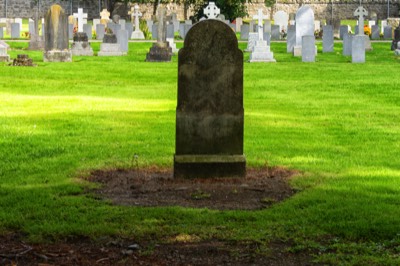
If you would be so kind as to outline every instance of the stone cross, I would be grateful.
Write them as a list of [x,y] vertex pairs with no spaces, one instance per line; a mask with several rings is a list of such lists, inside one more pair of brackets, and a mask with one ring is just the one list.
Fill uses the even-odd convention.
[[253,16],[254,19],[258,19],[258,30],[259,40],[263,40],[263,19],[267,19],[268,17],[265,15],[263,15],[262,9],[258,9],[258,14]]
[[165,17],[166,12],[165,8],[160,7],[158,11],[158,28],[157,30],[158,34],[157,38],[157,42],[166,42],[166,15]]
[[78,32],[83,32],[83,19],[87,18],[87,13],[83,13],[83,9],[82,8],[78,8],[78,13],[74,13],[73,16],[77,18],[78,22]]
[[[130,9],[132,10],[127,13],[130,15],[131,15],[131,19],[132,23],[134,22],[135,27],[135,31],[138,31],[139,29],[139,17],[143,16],[139,9],[139,7],[136,3],[136,5]],[[134,20],[133,22],[133,18],[134,16]]]
[[110,15],[110,11],[109,13],[107,9],[103,9],[102,12],[100,12],[101,19],[107,20],[108,22]]
[[359,30],[358,35],[364,35],[364,16],[367,16],[368,14],[368,12],[364,7],[360,6],[354,11],[354,16],[358,16],[359,17],[358,24]]
[[213,19],[218,18],[216,17],[220,14],[220,10],[215,4],[215,2],[209,2],[209,5],[205,8],[204,8],[203,12],[209,19]]

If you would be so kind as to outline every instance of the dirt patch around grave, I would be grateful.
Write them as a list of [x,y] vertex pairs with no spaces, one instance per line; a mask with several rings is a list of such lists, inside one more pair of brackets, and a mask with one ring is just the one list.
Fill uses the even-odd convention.
[[[16,233],[0,236],[0,265],[48,266],[55,265],[169,265],[267,265],[275,266],[308,265],[319,265],[312,262],[314,251],[289,252],[288,248],[292,247],[294,243],[276,241],[270,242],[267,246],[251,241],[222,241],[217,239],[203,240],[193,238],[192,241],[183,241],[180,236],[167,240],[140,240],[104,237],[99,239],[91,239],[84,237],[73,237],[62,240],[57,240],[53,243],[31,244],[24,241],[24,236]],[[179,206],[195,208],[205,208],[223,210],[251,210],[262,209],[291,196],[296,192],[288,185],[288,180],[299,172],[278,167],[255,169],[248,169],[246,178],[186,179],[174,179],[172,169],[161,169],[156,167],[143,169],[95,170],[86,180],[100,184],[99,188],[86,191],[101,199],[111,200],[114,204],[136,206]]]
[[265,208],[275,203],[283,200],[293,195],[296,191],[289,186],[288,181],[294,174],[295,176],[299,172],[279,167],[270,168],[266,167],[257,169],[253,168],[247,170],[246,178],[219,178],[177,179],[173,178],[173,171],[169,169],[154,168],[139,169],[97,170],[90,175],[89,181],[101,184],[100,188],[93,191],[102,198],[110,199],[114,204],[134,206],[177,206],[197,208],[205,208],[223,210],[253,210]]

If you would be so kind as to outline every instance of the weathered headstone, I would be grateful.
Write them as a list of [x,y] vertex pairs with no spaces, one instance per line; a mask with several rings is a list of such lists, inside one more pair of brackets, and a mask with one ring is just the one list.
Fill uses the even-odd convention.
[[[153,24],[152,25],[152,32],[151,30],[152,35],[152,39],[158,39],[158,27],[159,23],[157,22]],[[182,38],[184,38],[183,36]]]
[[139,19],[142,15],[142,14],[139,9],[139,7],[136,3],[135,6],[131,8],[130,14],[131,16],[132,23],[134,23],[134,30],[130,36],[130,38],[135,39],[145,39],[144,34],[140,29],[140,26]]
[[400,41],[400,26],[398,26],[394,31],[394,37],[392,41],[391,48],[392,52],[394,50],[400,49],[398,48],[398,44]]
[[109,33],[104,34],[103,42],[100,46],[100,51],[98,52],[98,56],[121,56],[125,54],[121,51],[121,49],[120,44],[118,43],[116,34],[108,32]]
[[168,43],[166,40],[166,12],[164,8],[159,6],[158,11],[158,19],[157,38],[157,42],[153,44],[153,45],[150,49],[149,53],[147,53],[146,57],[146,61],[151,62],[169,62],[171,61],[172,51],[171,47],[169,47]]
[[68,37],[69,39],[73,39],[74,31],[74,25],[72,24],[68,24]]
[[121,29],[121,25],[117,24],[113,22],[109,22],[108,24],[107,22],[107,28],[112,31],[112,33],[116,34],[117,31]]
[[92,39],[92,25],[88,24],[84,24],[83,26],[83,30],[82,32],[86,33],[87,37],[89,40]]
[[274,15],[274,24],[279,26],[279,32],[283,32],[281,31],[287,32],[288,26],[289,15],[284,11],[277,11]]
[[0,27],[0,39],[4,38],[4,28],[2,27]]
[[68,23],[67,16],[61,6],[56,4],[51,6],[46,15],[45,20],[45,48],[43,60],[46,62],[72,62],[72,55],[69,49],[68,32]]
[[384,29],[384,37],[382,38],[387,39],[392,39],[393,35],[392,37],[392,30],[393,32],[392,26],[385,26]]
[[28,50],[43,50],[44,48],[44,41],[43,36],[40,36],[39,33],[39,19],[38,14],[35,18],[35,19],[33,22],[34,25],[33,30],[30,35],[30,40]]
[[316,53],[315,46],[315,36],[313,35],[304,35],[302,38],[302,50],[301,54],[302,58],[302,62],[315,62],[315,57]]
[[93,50],[89,43],[87,34],[84,32],[77,32],[74,34],[73,41],[71,48],[71,51],[72,55],[77,56],[93,56]]
[[194,25],[186,37],[183,48],[179,50],[178,63],[178,100],[176,114],[176,144],[174,160],[174,178],[236,177],[244,177],[246,173],[246,162],[243,153],[244,114],[243,103],[243,53],[238,47],[238,42],[234,33],[225,23],[215,20],[205,20]]
[[274,40],[280,40],[281,36],[280,27],[279,25],[272,25],[271,28],[271,39]]
[[259,38],[258,33],[252,33],[254,32],[250,33],[249,34],[248,42],[247,44],[247,48],[244,50],[249,52],[253,51],[253,49],[257,40],[259,40]]
[[129,40],[128,31],[124,29],[122,29],[117,31],[117,40],[120,46],[120,48],[123,53],[127,53],[129,48],[128,43],[129,45],[128,40]]
[[242,31],[241,30],[241,26],[243,25],[243,18],[239,17],[238,18],[237,17],[235,21],[236,23],[236,27],[235,31],[238,32]]
[[342,54],[345,56],[350,56],[352,53],[352,41],[353,35],[348,33],[345,33],[343,36],[343,49]]
[[380,39],[380,29],[379,25],[372,25],[371,30],[371,39],[375,40]]
[[240,39],[243,40],[247,40],[249,37],[249,25],[247,24],[243,24],[241,27],[240,35]]
[[203,12],[207,17],[209,19],[213,19],[218,18],[216,17],[220,14],[220,10],[215,4],[215,2],[209,2],[208,6],[204,8]]
[[9,48],[9,45],[3,41],[0,40],[0,62],[8,62],[10,59],[10,57],[7,52]]
[[288,26],[287,39],[287,53],[293,53],[293,50],[296,43],[296,32],[295,25],[290,25]]
[[294,48],[293,47],[293,52],[294,56],[301,56],[302,37],[305,36],[309,36],[314,35],[314,13],[310,6],[306,5],[302,5],[299,9],[296,14],[296,44]]
[[265,20],[264,21],[264,26],[263,24],[264,32],[272,33],[271,32],[271,21],[267,19]]
[[331,25],[325,25],[327,26],[323,26],[323,53],[332,52],[334,51],[334,39],[333,26]]
[[99,40],[103,40],[105,32],[105,25],[103,24],[97,24],[96,27],[96,39]]
[[351,51],[352,59],[352,63],[365,63],[365,37],[362,35],[354,35],[352,41],[352,47]]
[[350,26],[348,25],[341,25],[339,31],[340,36],[339,34],[340,39],[343,39],[343,37],[345,33],[349,33],[350,29]]
[[11,38],[16,39],[16,38],[20,38],[20,24],[18,23],[11,23]]
[[174,38],[174,25],[172,24],[167,24],[166,29],[166,38]]
[[82,8],[78,8],[78,13],[74,13],[73,15],[78,21],[78,32],[83,32],[84,19],[87,19],[87,13],[83,13],[83,9]]

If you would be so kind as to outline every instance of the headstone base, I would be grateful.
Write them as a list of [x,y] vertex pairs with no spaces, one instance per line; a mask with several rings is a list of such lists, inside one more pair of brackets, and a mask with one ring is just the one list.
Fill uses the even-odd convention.
[[0,58],[0,62],[9,62],[10,58],[10,56],[8,55],[1,55]]
[[302,46],[294,46],[293,49],[293,56],[301,56],[302,54]]
[[173,48],[169,47],[168,42],[162,43],[157,42],[151,47],[149,52],[146,56],[146,61],[149,62],[170,62],[171,60],[172,53],[172,49]]
[[62,50],[64,51],[56,50],[52,50],[50,51],[46,51],[44,52],[43,61],[46,62],[72,62],[72,54],[70,50]]
[[124,54],[120,49],[120,44],[116,43],[102,43],[100,46],[100,51],[98,52],[98,56],[123,56]]
[[89,42],[73,42],[71,48],[72,55],[77,56],[93,56],[93,50]]
[[130,37],[132,39],[145,39],[144,34],[142,31],[133,31]]
[[235,177],[244,178],[246,175],[246,161],[244,155],[174,155],[174,178],[212,178],[231,177]]
[[277,61],[273,58],[273,54],[270,50],[270,46],[268,46],[267,41],[259,40],[260,41],[256,41],[256,43],[251,54],[250,53],[250,58],[249,62],[275,62]]

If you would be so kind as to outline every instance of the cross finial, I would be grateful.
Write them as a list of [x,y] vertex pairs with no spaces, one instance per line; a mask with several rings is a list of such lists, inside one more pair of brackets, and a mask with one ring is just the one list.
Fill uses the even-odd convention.
[[359,29],[358,34],[359,35],[364,35],[364,16],[367,16],[368,14],[368,12],[364,7],[360,6],[354,11],[354,16],[358,16],[359,17],[358,24]]
[[263,15],[263,13],[262,9],[258,9],[258,14],[253,16],[254,19],[258,19],[258,28],[259,40],[263,40],[263,19],[267,19],[267,16],[265,15]]
[[78,19],[78,32],[83,32],[83,19],[87,18],[87,13],[83,13],[83,9],[82,8],[78,8],[78,13],[74,13],[73,16]]
[[220,14],[220,10],[215,4],[215,2],[209,2],[209,5],[205,8],[204,8],[203,12],[209,19],[213,19],[218,18],[216,17]]
[[109,20],[110,14],[107,9],[103,9],[101,13],[100,12],[101,19]]

